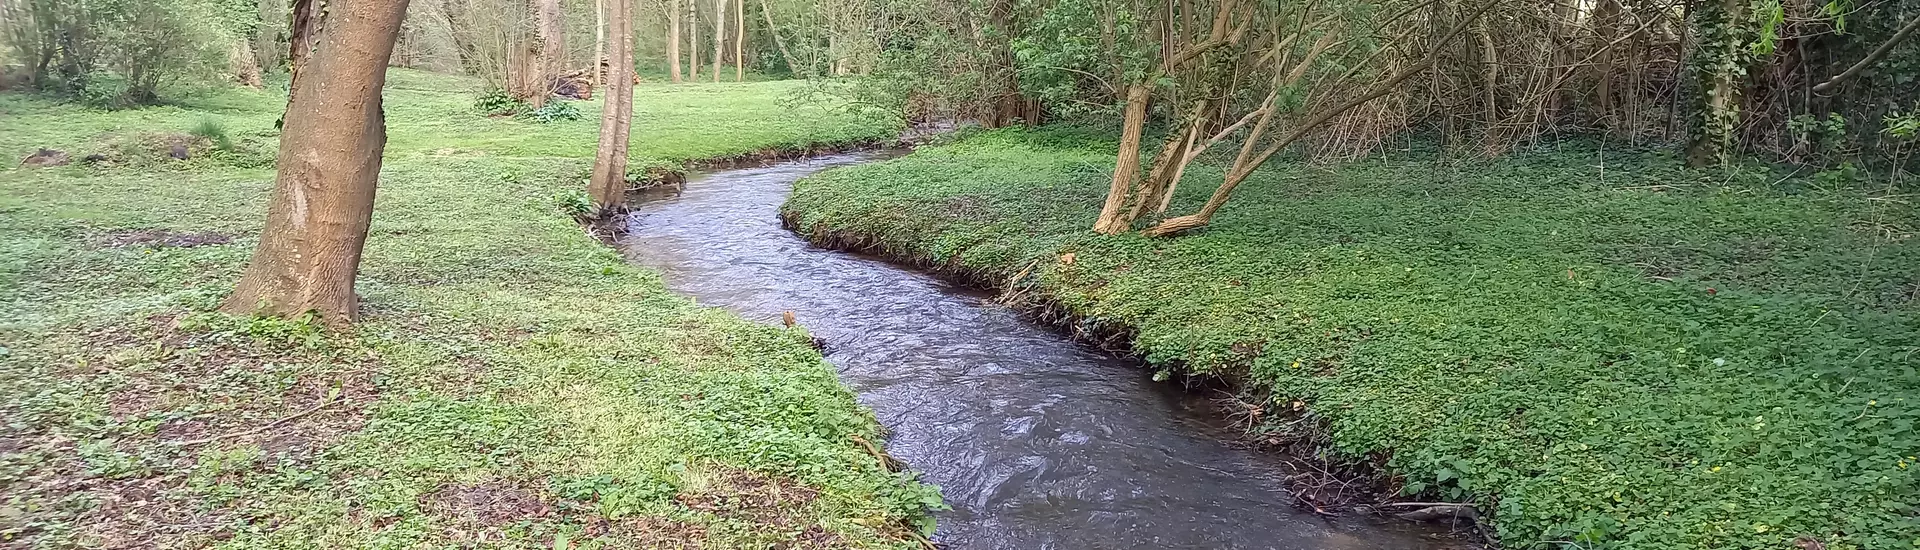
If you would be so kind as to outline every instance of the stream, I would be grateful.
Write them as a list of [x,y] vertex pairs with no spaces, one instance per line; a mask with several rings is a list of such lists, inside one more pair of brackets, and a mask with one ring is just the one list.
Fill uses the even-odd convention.
[[1152,379],[1137,362],[1088,349],[973,291],[874,258],[816,248],[782,227],[776,213],[796,180],[825,168],[871,161],[880,155],[853,153],[765,167],[719,171],[691,178],[681,191],[637,202],[620,245],[630,261],[660,270],[672,288],[706,305],[723,307],[757,321],[777,324],[789,309],[806,329],[827,343],[827,360],[891,431],[887,451],[939,486],[952,510],[939,514],[936,542],[954,549],[1103,549],[1138,548],[1356,549],[1454,548],[1462,545],[1431,527],[1363,518],[1329,520],[1295,509],[1281,479],[1288,470],[1274,457],[1230,446],[1206,400]]

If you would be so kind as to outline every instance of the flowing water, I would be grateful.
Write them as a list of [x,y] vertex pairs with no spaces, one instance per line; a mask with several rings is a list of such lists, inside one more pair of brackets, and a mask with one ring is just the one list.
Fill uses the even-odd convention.
[[1279,477],[1286,471],[1274,458],[1225,444],[1206,407],[1168,384],[1156,383],[1134,362],[1086,349],[975,292],[873,258],[815,248],[781,227],[776,214],[795,180],[824,168],[872,160],[871,155],[844,155],[767,167],[716,172],[691,179],[681,192],[637,204],[621,246],[632,261],[661,270],[674,289],[757,320],[776,323],[789,309],[812,334],[827,341],[828,359],[892,433],[887,450],[941,488],[953,511],[941,513],[935,540],[950,548],[1067,549],[1188,548],[1374,549],[1455,547],[1415,526],[1353,519],[1331,522],[1295,509]]

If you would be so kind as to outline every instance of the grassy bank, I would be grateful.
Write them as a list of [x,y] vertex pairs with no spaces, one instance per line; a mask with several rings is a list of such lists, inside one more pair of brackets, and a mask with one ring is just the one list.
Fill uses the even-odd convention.
[[[1277,165],[1254,175],[1209,229],[1171,241],[1090,233],[1115,155],[1101,136],[1058,130],[987,132],[884,163],[835,170],[802,182],[785,208],[790,220],[822,242],[855,243],[1027,289],[1075,313],[1083,326],[1135,330],[1134,348],[1157,368],[1236,379],[1261,409],[1255,438],[1320,437],[1338,455],[1383,466],[1407,495],[1479,503],[1503,545],[1514,548],[1790,548],[1920,548],[1920,427],[1920,222],[1905,192],[1877,182],[1763,173],[1689,172],[1660,154],[1571,147],[1480,162],[1406,150],[1332,169]],[[1190,170],[1172,211],[1195,209],[1221,175],[1217,163]]]
[[[628,266],[561,212],[562,198],[580,189],[597,134],[597,103],[583,103],[584,119],[544,124],[476,115],[467,81],[397,69],[386,97],[391,138],[360,284],[368,320],[350,334],[328,334],[304,323],[227,317],[208,312],[237,279],[263,218],[281,93],[237,90],[196,97],[179,105],[121,112],[92,111],[23,95],[0,95],[0,157],[18,160],[42,146],[68,151],[74,165],[0,172],[0,467],[0,546],[106,548],[212,546],[235,548],[598,547],[891,547],[909,545],[932,490],[886,469],[860,442],[877,441],[879,428],[800,333],[750,323],[668,293],[655,273]],[[632,150],[637,162],[680,161],[887,137],[889,123],[781,104],[795,84],[773,83],[640,87]],[[232,142],[231,152],[178,135],[197,127]],[[190,161],[165,157],[173,142],[191,146]],[[94,152],[108,157],[92,167],[77,161]]]

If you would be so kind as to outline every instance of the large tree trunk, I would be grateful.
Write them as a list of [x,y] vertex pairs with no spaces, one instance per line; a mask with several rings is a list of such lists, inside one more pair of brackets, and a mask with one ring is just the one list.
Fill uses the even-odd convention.
[[222,310],[238,314],[263,314],[290,317],[313,313],[330,326],[354,322],[358,313],[354,282],[368,230],[386,137],[381,101],[386,69],[408,2],[404,0],[364,1],[330,5],[323,28],[309,10],[296,20],[296,27],[312,29],[315,41],[299,64],[285,117],[278,157],[276,182],[261,240],[234,292],[225,300]]
[[594,217],[603,217],[617,213],[623,208],[626,188],[626,170],[632,112],[633,61],[632,42],[632,0],[610,0],[613,6],[611,11],[615,40],[611,45],[612,65],[604,101],[600,139],[589,189],[589,193],[595,205]]
[[1094,231],[1112,236],[1131,230],[1131,220],[1126,219],[1127,199],[1137,178],[1139,167],[1139,149],[1152,87],[1151,83],[1135,83],[1128,86],[1119,154],[1108,193],[1099,218],[1094,226]]
[[683,82],[680,47],[682,34],[682,21],[683,13],[680,8],[680,0],[669,0],[667,18],[669,25],[667,51],[667,56],[670,60],[669,65],[670,80],[674,83],[679,83]]
[[726,9],[731,0],[714,0],[715,9],[714,14],[713,31],[712,82],[719,83],[721,78],[720,74],[724,64],[724,47],[726,43],[725,37]]

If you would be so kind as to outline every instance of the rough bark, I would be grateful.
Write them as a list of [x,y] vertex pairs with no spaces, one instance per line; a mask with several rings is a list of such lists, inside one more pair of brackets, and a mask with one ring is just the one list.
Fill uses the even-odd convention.
[[633,64],[632,39],[632,0],[609,0],[613,6],[610,12],[615,40],[610,45],[609,54],[612,58],[604,100],[600,139],[588,192],[595,205],[594,217],[604,217],[618,213],[623,209],[626,187],[626,172],[632,110]]
[[670,78],[673,83],[679,83],[683,82],[680,47],[682,31],[682,21],[683,13],[680,7],[680,0],[670,0],[666,18],[669,22],[667,52]]
[[1139,172],[1139,153],[1140,143],[1145,124],[1146,112],[1152,90],[1151,83],[1135,83],[1128,87],[1119,154],[1107,197],[1094,229],[1098,233],[1112,235],[1123,233],[1131,229],[1131,222],[1125,218],[1127,201]]
[[1130,229],[1133,221],[1140,219],[1152,207],[1162,202],[1164,193],[1168,191],[1168,180],[1172,175],[1178,160],[1184,157],[1187,147],[1191,145],[1193,129],[1189,128],[1186,132],[1172,136],[1163,144],[1161,150],[1155,157],[1150,170],[1124,221]]
[[381,97],[387,68],[408,0],[383,0],[335,4],[327,10],[324,29],[309,14],[306,28],[315,30],[292,87],[276,164],[277,175],[266,224],[258,245],[234,292],[226,300],[221,309],[236,314],[261,314],[291,317],[312,313],[328,325],[342,325],[356,320],[358,313],[354,281],[367,234],[386,137]]
[[289,32],[289,62],[290,72],[296,76],[309,57],[321,15],[318,4],[319,0],[294,0],[291,9],[291,22]]

